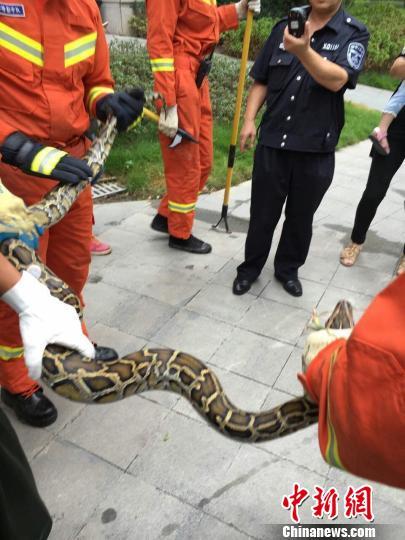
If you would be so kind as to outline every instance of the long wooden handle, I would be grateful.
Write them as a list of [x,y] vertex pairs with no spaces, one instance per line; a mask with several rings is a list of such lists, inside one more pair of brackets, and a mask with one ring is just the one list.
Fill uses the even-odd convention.
[[253,24],[253,11],[249,10],[247,15],[246,26],[244,36],[238,84],[236,102],[229,150],[228,159],[228,164],[225,189],[224,198],[224,206],[228,205],[234,165],[238,132],[245,82],[250,42]]

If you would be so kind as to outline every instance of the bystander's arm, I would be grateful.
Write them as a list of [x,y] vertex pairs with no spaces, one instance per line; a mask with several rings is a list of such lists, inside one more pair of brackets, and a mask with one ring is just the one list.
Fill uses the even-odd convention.
[[265,101],[267,93],[267,86],[255,81],[251,87],[247,101],[246,110],[244,118],[244,124],[240,133],[240,148],[243,152],[247,141],[251,149],[255,141],[256,133],[255,119],[257,114]]
[[287,25],[284,34],[284,42],[285,50],[293,54],[297,57],[308,72],[317,83],[331,91],[337,92],[345,86],[349,79],[349,75],[345,69],[325,59],[310,47],[310,36],[309,23],[307,22],[305,28],[305,32],[302,37],[296,38],[289,33]]
[[403,80],[405,79],[405,56],[399,56],[394,62],[390,70],[390,74],[394,77]]

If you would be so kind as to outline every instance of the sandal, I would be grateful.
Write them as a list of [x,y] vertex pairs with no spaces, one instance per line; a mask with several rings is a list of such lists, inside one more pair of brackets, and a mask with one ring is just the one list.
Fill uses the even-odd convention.
[[405,254],[401,256],[397,264],[395,271],[395,275],[398,276],[405,273]]
[[357,244],[352,242],[342,250],[340,254],[340,263],[345,266],[349,267],[354,265],[361,251],[363,246],[362,244]]
[[369,139],[373,142],[373,146],[377,153],[381,155],[386,156],[390,153],[390,149],[387,138],[387,132],[382,130],[378,127],[376,127],[369,136]]

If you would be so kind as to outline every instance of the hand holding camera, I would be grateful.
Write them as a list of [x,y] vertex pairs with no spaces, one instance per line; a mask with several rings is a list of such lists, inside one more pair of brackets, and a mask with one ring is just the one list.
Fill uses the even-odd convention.
[[292,8],[289,13],[288,18],[288,23],[285,29],[284,36],[284,44],[285,50],[299,57],[309,49],[310,45],[310,41],[309,24],[307,20],[309,14],[310,8],[309,6],[304,6],[302,7]]

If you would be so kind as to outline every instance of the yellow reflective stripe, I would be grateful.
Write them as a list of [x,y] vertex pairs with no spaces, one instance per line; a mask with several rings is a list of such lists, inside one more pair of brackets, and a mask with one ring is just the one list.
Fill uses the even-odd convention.
[[190,203],[186,204],[178,203],[169,200],[168,203],[168,207],[170,211],[180,213],[189,213],[195,210],[196,203]]
[[95,50],[97,37],[97,31],[87,35],[68,43],[64,47],[64,64],[66,68],[81,61],[95,54]]
[[67,153],[52,147],[46,147],[39,151],[36,155],[32,162],[31,167],[31,171],[47,175],[50,175],[58,163]]
[[332,373],[339,349],[338,349],[333,352],[330,362],[330,367],[328,375],[327,408],[327,417],[328,439],[327,447],[325,453],[325,458],[327,462],[333,466],[337,467],[344,470],[340,457],[339,453],[338,442],[334,428],[331,420],[330,407],[330,389]]
[[19,358],[23,356],[24,351],[23,347],[14,347],[0,346],[0,360],[7,361],[15,358]]
[[0,22],[0,45],[21,57],[41,67],[44,65],[43,58],[43,46],[38,42],[13,29],[7,25]]
[[157,59],[152,59],[150,60],[152,68],[152,72],[170,72],[174,71],[174,59],[172,58],[155,58]]
[[89,111],[91,110],[93,102],[101,95],[103,94],[107,94],[114,93],[113,89],[109,87],[93,87],[89,92],[87,100],[87,107]]

